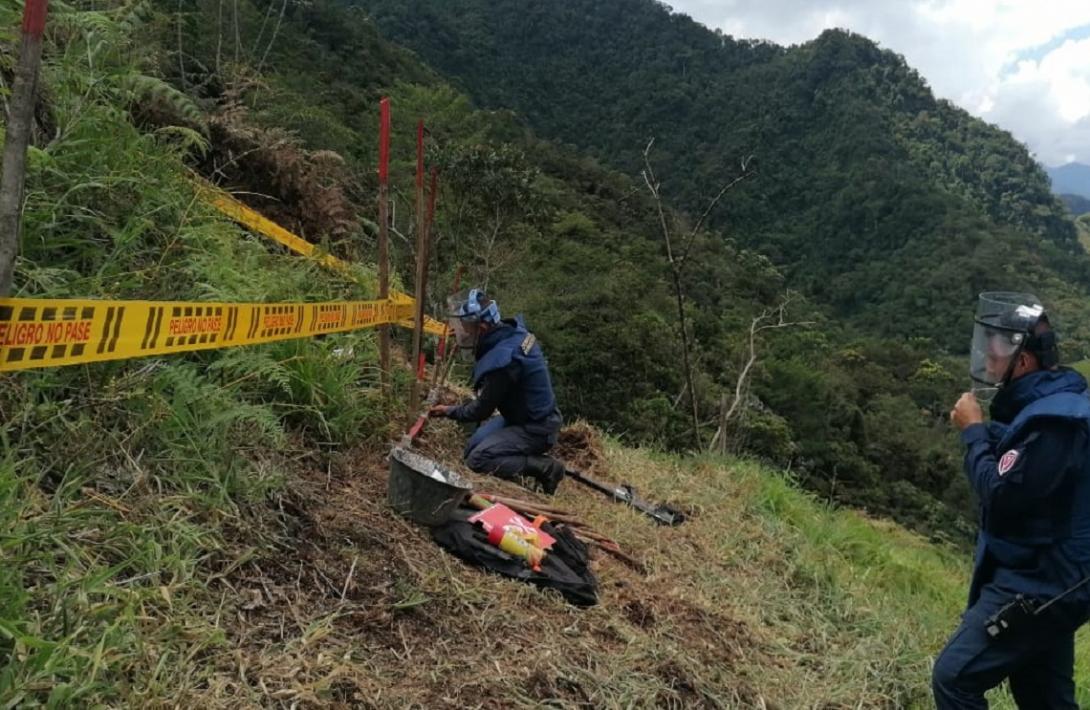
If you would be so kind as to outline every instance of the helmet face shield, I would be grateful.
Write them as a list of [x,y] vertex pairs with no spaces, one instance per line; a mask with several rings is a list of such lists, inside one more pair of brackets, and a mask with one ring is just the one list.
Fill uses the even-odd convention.
[[479,322],[475,320],[461,318],[457,316],[454,316],[449,319],[448,324],[455,338],[459,352],[463,356],[463,360],[467,356],[471,359],[476,348],[479,331]]
[[1029,294],[1005,293],[981,293],[975,320],[970,355],[970,375],[975,384],[974,390],[985,398],[1007,383],[1011,377],[1019,356],[1044,311],[1037,298]]
[[970,373],[973,380],[982,385],[996,387],[1003,383],[1012,369],[1012,365],[1020,352],[1025,339],[1025,333],[994,328],[980,323],[975,323],[971,350]]
[[448,300],[448,324],[456,340],[460,359],[469,362],[473,361],[480,332],[481,314],[481,309],[478,304],[476,290],[451,296]]

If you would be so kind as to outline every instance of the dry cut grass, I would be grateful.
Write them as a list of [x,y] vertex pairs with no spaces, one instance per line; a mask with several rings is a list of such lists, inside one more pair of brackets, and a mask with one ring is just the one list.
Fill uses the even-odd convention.
[[[433,544],[425,531],[391,514],[386,507],[384,451],[362,449],[337,457],[325,471],[310,468],[291,483],[292,547],[242,564],[208,591],[220,602],[206,611],[226,634],[222,646],[205,657],[205,681],[168,702],[203,706],[444,707],[926,707],[929,660],[954,622],[963,590],[965,565],[910,534],[852,513],[827,510],[753,463],[715,459],[680,459],[604,444],[596,431],[582,425],[566,430],[558,450],[583,469],[610,480],[633,482],[648,499],[665,499],[691,513],[688,523],[668,529],[569,481],[552,502],[578,515],[648,565],[648,575],[640,575],[608,556],[594,560],[601,588],[598,607],[576,610],[557,596],[468,567]],[[455,464],[462,438],[455,424],[434,422],[420,444],[423,451]],[[534,497],[514,485],[466,473],[484,490]]]

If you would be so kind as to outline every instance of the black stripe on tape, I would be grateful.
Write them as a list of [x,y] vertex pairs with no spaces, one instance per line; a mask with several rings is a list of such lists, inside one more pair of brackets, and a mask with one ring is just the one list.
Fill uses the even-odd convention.
[[59,310],[55,307],[47,307],[43,308],[42,315],[41,319],[46,322],[51,322],[56,320],[57,310]]
[[162,324],[166,309],[166,307],[160,307],[156,321],[154,334],[152,339],[151,346],[155,347],[162,330]]
[[119,308],[115,321],[113,335],[109,345],[109,352],[115,352],[119,338],[122,323],[126,308],[123,306]]
[[7,362],[14,362],[22,360],[24,356],[25,352],[25,348],[12,348],[8,350],[7,357]]
[[251,307],[251,321],[249,330],[247,336],[248,339],[252,339],[257,332],[259,326],[261,315],[262,307]]
[[49,346],[41,345],[43,346],[36,346],[32,348],[30,356],[30,360],[42,360],[45,356]]
[[54,346],[51,356],[52,359],[62,358],[65,354],[67,349],[67,345],[63,344],[59,344]]
[[106,318],[97,349],[97,353],[102,354],[105,350],[110,332],[110,328],[114,315],[115,307],[108,307]]
[[23,322],[35,320],[35,315],[37,310],[35,307],[25,306],[20,311],[19,320]]
[[154,307],[149,309],[144,336],[140,346],[142,350],[147,349],[150,342],[150,338],[153,331],[158,309]]
[[77,309],[75,306],[64,307],[62,319],[66,321],[71,321],[76,319],[76,315]]

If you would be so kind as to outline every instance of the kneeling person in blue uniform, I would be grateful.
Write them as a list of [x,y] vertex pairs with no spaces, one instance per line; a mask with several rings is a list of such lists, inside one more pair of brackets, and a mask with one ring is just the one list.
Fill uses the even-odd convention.
[[472,470],[506,479],[531,479],[546,493],[553,494],[564,475],[563,463],[544,455],[556,442],[561,422],[546,360],[534,335],[527,330],[521,317],[501,320],[498,305],[478,289],[472,289],[465,299],[457,299],[453,306],[451,322],[461,353],[471,353],[475,361],[472,377],[476,398],[459,406],[438,405],[431,408],[428,415],[446,417],[462,422],[483,422],[468,441],[464,455],[466,465]]
[[968,604],[960,625],[934,664],[932,683],[938,709],[986,708],[985,692],[1008,680],[1012,695],[1020,708],[1077,708],[1073,675],[1075,630],[1090,617],[1090,405],[1086,380],[1077,372],[1059,366],[1056,338],[1043,307],[1031,294],[985,293],[980,296],[973,337],[971,375],[978,385],[995,394],[990,404],[991,421],[987,423],[974,393],[963,394],[949,415],[966,447],[965,472],[980,504],[980,528]]

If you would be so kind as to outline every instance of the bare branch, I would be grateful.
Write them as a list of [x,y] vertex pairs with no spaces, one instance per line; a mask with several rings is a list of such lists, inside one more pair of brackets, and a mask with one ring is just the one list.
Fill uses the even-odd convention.
[[669,263],[673,266],[675,262],[672,250],[672,242],[662,201],[657,180],[650,163],[649,155],[655,141],[653,137],[646,147],[643,155],[645,167],[642,176],[655,202],[666,246]]
[[757,174],[755,170],[750,170],[749,166],[754,156],[750,155],[741,160],[741,174],[721,188],[719,192],[709,204],[692,229],[686,239],[680,259],[683,264],[687,261],[693,244],[698,233],[714,209],[727,192],[743,181]]
[[278,18],[271,38],[257,67],[257,72],[260,72],[276,40],[282,24],[286,9],[287,4],[287,0],[283,0]]
[[216,59],[216,73],[218,77],[221,72],[221,55],[223,34],[222,29],[223,7],[223,0],[219,0],[218,5],[217,36]]
[[683,372],[691,404],[692,434],[695,446],[699,451],[702,447],[697,396],[695,388],[690,352],[690,344],[685,312],[685,298],[680,267],[674,256],[670,231],[662,201],[658,182],[650,162],[650,152],[654,144],[654,137],[647,144],[644,153],[644,165],[643,178],[655,202],[662,231],[673,282],[678,318],[678,325],[682,349]]
[[183,3],[179,0],[177,12],[177,34],[178,52],[179,72],[182,89],[184,91],[188,89],[184,63],[183,44],[182,9]]
[[752,320],[749,335],[749,350],[747,359],[737,379],[733,399],[728,408],[725,393],[722,402],[719,428],[712,440],[711,450],[715,450],[717,443],[722,454],[726,452],[726,431],[731,421],[737,414],[743,400],[744,391],[748,386],[751,371],[758,359],[757,338],[759,333],[769,330],[814,325],[809,321],[785,321],[786,309],[794,297],[789,293],[777,308],[766,310]]

